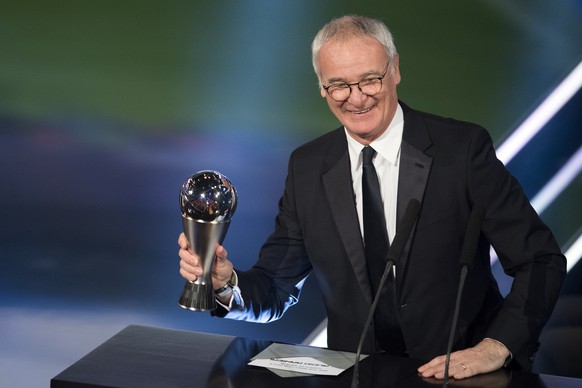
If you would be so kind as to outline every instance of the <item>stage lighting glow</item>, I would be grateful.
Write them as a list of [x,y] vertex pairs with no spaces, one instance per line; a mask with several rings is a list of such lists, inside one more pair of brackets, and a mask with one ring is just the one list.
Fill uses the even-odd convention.
[[[582,87],[582,61],[574,69],[542,103],[498,148],[496,152],[499,159],[506,165],[517,154]],[[582,168],[582,154],[580,148],[551,180],[537,194],[532,201],[532,205],[539,214],[548,207],[578,174]],[[493,265],[499,258],[491,247],[491,264]],[[579,255],[575,262],[579,259]]]
[[539,213],[543,212],[551,203],[576,177],[582,170],[582,146],[576,152],[559,171],[538,193],[531,202],[532,205],[536,210]]
[[582,232],[578,236],[578,237],[574,243],[569,247],[565,254],[567,261],[567,271],[574,267],[575,264],[579,261],[582,256]]
[[574,69],[542,103],[538,107],[498,148],[496,152],[499,159],[506,165],[549,121],[572,97],[582,86],[582,61]]
[[[538,193],[531,202],[532,206],[538,213],[542,213],[579,174],[582,170],[582,146],[575,153],[558,172]],[[568,262],[568,269],[577,263],[581,256],[580,251],[575,250],[571,253],[566,255]],[[490,252],[491,258],[491,265],[499,259],[492,247]],[[573,253],[578,251],[578,254]]]

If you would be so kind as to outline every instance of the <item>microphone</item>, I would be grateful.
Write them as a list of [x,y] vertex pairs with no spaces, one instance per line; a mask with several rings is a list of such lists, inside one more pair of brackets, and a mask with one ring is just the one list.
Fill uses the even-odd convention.
[[420,211],[420,204],[418,200],[412,198],[408,204],[398,228],[394,239],[388,250],[387,257],[387,262],[377,290],[371,307],[361,334],[357,349],[352,380],[352,388],[358,387],[359,369],[359,365],[362,347],[369,327],[380,298],[381,292],[392,267],[397,264],[403,252],[413,227]]
[[460,307],[462,292],[468,269],[472,266],[474,260],[481,231],[481,228],[484,216],[484,208],[476,204],[472,209],[468,223],[460,258],[461,272],[459,283],[451,330],[449,336],[445,362],[444,384],[447,385],[449,374],[449,365],[452,347],[457,324]]

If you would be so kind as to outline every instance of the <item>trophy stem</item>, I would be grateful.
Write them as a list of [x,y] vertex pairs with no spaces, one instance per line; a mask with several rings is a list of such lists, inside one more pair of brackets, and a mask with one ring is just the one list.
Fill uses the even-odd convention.
[[216,307],[216,303],[213,291],[212,280],[212,269],[214,262],[216,245],[221,244],[224,239],[230,223],[229,221],[221,222],[212,222],[195,220],[188,217],[182,216],[184,231],[190,246],[191,253],[198,256],[200,260],[200,264],[204,273],[193,282],[186,282],[178,303],[183,308],[193,311],[213,311]]

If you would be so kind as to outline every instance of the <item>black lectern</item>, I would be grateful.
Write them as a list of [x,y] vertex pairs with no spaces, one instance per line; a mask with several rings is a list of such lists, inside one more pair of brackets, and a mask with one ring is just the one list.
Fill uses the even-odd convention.
[[[168,387],[217,387],[275,387],[279,388],[294,387],[351,387],[352,368],[337,376],[311,376],[283,378],[266,369],[247,365],[249,360],[272,343],[271,342],[238,337],[130,325],[102,344],[51,380],[51,388],[76,387]],[[442,381],[422,378],[417,375],[416,368],[422,364],[422,360],[405,359],[383,355],[373,355],[362,361],[360,369],[360,387],[442,387]],[[582,380],[520,372],[500,371],[461,381],[448,382],[450,386],[525,387],[582,387]]]

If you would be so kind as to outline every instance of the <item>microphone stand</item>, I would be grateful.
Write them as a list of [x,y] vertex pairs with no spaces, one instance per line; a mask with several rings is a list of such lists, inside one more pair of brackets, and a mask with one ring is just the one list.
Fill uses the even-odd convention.
[[373,317],[381,295],[381,291],[389,274],[391,269],[394,264],[394,260],[389,260],[387,263],[379,284],[378,291],[376,294],[362,332],[358,345],[357,349],[351,386],[353,388],[357,388],[359,384],[359,365],[361,354],[361,350],[367,333],[367,329],[370,325],[371,321]]
[[479,205],[474,205],[470,215],[460,258],[461,271],[452,324],[448,342],[445,361],[444,382],[445,388],[448,384],[449,374],[449,366],[454,336],[457,326],[461,300],[464,285],[469,267],[473,264],[474,258],[477,250],[484,214],[484,208]]
[[456,330],[460,308],[459,308],[461,300],[462,292],[468,270],[468,266],[463,264],[461,271],[459,286],[456,299],[455,308],[451,330],[449,335],[449,339],[447,349],[445,363],[444,386],[447,386],[449,377],[449,366],[454,336]]

